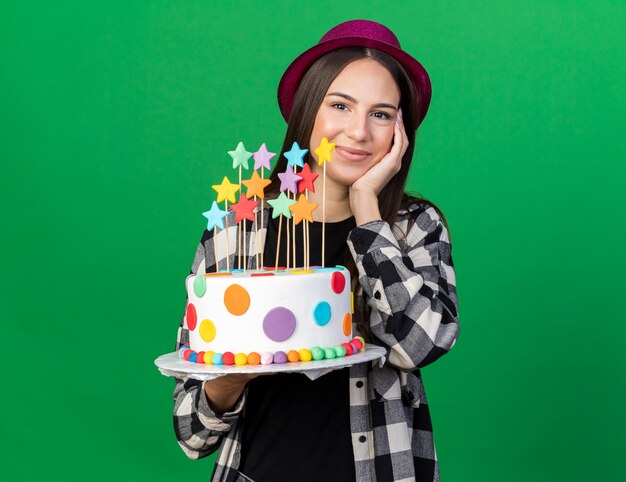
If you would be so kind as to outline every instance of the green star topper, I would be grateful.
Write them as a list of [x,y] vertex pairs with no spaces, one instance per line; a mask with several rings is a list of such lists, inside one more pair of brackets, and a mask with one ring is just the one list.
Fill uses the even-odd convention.
[[292,205],[296,203],[296,201],[288,198],[283,191],[281,193],[276,199],[267,201],[273,207],[272,215],[272,219],[276,218],[282,214],[291,220],[291,212],[289,208]]
[[252,157],[253,153],[247,151],[244,146],[243,142],[239,142],[236,149],[233,151],[228,151],[228,154],[232,157],[233,161],[233,170],[242,165],[244,169],[248,170],[249,168],[248,160]]

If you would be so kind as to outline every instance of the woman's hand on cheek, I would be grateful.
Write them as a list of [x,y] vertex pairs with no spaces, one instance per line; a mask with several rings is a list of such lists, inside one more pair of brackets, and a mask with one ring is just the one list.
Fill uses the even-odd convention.
[[378,194],[395,174],[400,170],[403,156],[408,148],[408,138],[402,122],[401,110],[399,112],[394,129],[394,139],[391,149],[378,163],[373,166],[362,176],[350,186],[349,193],[350,206],[358,226],[368,222],[381,219],[378,203]]
[[351,185],[350,190],[350,194],[358,192],[368,192],[377,196],[384,187],[395,174],[400,170],[402,162],[402,158],[408,147],[408,138],[402,122],[402,114],[400,110],[394,128],[394,135],[393,144],[389,152],[376,164],[371,167],[367,172]]

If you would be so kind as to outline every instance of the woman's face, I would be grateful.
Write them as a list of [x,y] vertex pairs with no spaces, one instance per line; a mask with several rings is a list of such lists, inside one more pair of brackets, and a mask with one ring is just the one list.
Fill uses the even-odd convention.
[[[377,62],[369,59],[361,59],[348,64],[332,82],[323,100],[316,117],[310,140],[310,152],[317,161],[314,150],[320,143],[323,136],[336,145],[332,154],[332,162],[326,164],[326,175],[342,185],[350,186],[388,153],[392,145],[395,121],[400,100],[399,88],[387,69]],[[314,171],[321,172],[322,168],[315,163]]]

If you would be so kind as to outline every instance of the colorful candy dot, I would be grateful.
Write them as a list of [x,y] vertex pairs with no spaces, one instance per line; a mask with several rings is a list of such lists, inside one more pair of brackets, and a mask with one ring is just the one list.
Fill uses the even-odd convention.
[[354,352],[354,350],[352,346],[348,343],[342,343],[341,345],[346,351],[346,355],[348,356],[353,354]]
[[282,307],[277,307],[270,310],[265,316],[263,322],[263,331],[270,340],[277,342],[285,341],[292,335],[295,330],[296,324],[296,319],[294,314],[289,309]]
[[300,359],[300,361],[306,362],[311,361],[312,357],[312,355],[311,351],[305,348],[303,348],[297,351]]
[[189,356],[188,360],[191,362],[195,363],[196,362],[197,354],[196,352],[192,352]]
[[222,354],[220,353],[215,353],[212,357],[212,363],[215,365],[223,365]]
[[204,363],[208,365],[214,364],[213,363],[213,357],[215,354],[215,352],[213,351],[208,351],[204,352]]
[[268,365],[273,363],[274,358],[271,352],[263,352],[265,353],[261,354],[261,364],[264,365]]
[[270,276],[274,276],[274,273],[253,273],[249,276],[254,277],[259,277]]
[[193,289],[196,296],[200,298],[201,297],[205,294],[206,290],[206,280],[204,276],[196,276],[193,282]]
[[226,290],[224,296],[224,303],[228,311],[232,314],[238,316],[243,315],[248,309],[250,305],[250,297],[247,291],[241,286],[237,284],[232,284]]
[[314,270],[305,270],[301,269],[299,270],[291,270],[292,274],[309,274],[314,272]]
[[366,343],[365,342],[364,338],[360,336],[356,336],[355,339],[360,341],[362,345],[362,347],[364,347]]
[[351,342],[348,344],[352,347],[353,353],[353,354],[358,353],[360,350],[355,343]]
[[227,352],[229,351],[222,353],[222,361],[224,365],[233,365],[234,363],[234,354],[231,352]]
[[298,352],[294,350],[290,350],[287,354],[287,359],[291,362],[296,362],[300,361],[300,358]]
[[216,273],[208,273],[204,275],[205,278],[212,277],[231,276],[231,273],[229,272],[220,272]]
[[195,307],[192,303],[188,303],[186,313],[186,317],[187,325],[189,330],[192,331],[196,328],[197,320],[197,315]]
[[234,358],[235,365],[240,366],[246,365],[248,361],[248,357],[243,353],[237,353]]
[[204,351],[198,351],[196,357],[196,363],[203,364],[204,364]]
[[191,354],[195,352],[194,351],[190,349],[186,349],[183,353],[183,358],[188,361],[189,361]]
[[332,348],[324,348],[324,358],[327,359],[333,359],[337,357],[335,350]]
[[287,362],[287,354],[282,351],[278,351],[274,353],[273,358],[273,362],[276,364],[283,364]]
[[320,360],[324,358],[324,350],[317,346],[314,346],[310,349],[312,357],[314,360]]
[[363,344],[360,338],[358,337],[354,338],[349,342],[353,344],[358,348],[356,349],[360,351],[363,347]]
[[206,342],[212,342],[216,335],[216,329],[214,323],[208,319],[204,319],[200,324],[199,333],[202,339]]
[[252,352],[248,354],[247,358],[248,364],[253,365],[259,365],[261,362],[261,356],[256,352]]
[[349,336],[352,332],[352,318],[350,313],[346,313],[344,316],[343,321],[343,331],[344,335]]
[[344,274],[340,272],[334,272],[331,277],[331,286],[334,292],[338,294],[342,293],[344,289],[346,284],[346,280]]
[[340,345],[333,347],[334,351],[335,351],[336,357],[340,358],[346,355],[346,348],[341,345]]
[[320,326],[324,326],[330,321],[331,317],[331,309],[330,304],[324,301],[320,301],[322,302],[318,302],[314,309],[314,314],[313,312],[315,323]]

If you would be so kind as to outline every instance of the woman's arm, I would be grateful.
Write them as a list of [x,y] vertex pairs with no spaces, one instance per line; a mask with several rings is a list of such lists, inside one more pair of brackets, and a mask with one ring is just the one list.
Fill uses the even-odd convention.
[[434,207],[421,203],[409,212],[415,222],[406,237],[407,248],[402,249],[389,224],[380,220],[372,221],[357,227],[349,234],[348,243],[359,272],[359,279],[366,301],[372,309],[370,322],[373,335],[389,348],[389,363],[403,370],[410,371],[427,365],[452,348],[456,341],[459,331],[455,274],[451,254],[451,247],[448,232]]
[[[223,437],[230,431],[232,424],[239,416],[245,403],[244,389],[248,378],[244,377],[227,376],[204,382],[191,379],[181,379],[177,378],[173,396],[174,400],[174,427],[178,443],[189,458],[196,459],[204,457],[215,451],[219,446]],[[208,267],[215,264],[212,257],[206,260],[206,253],[212,253],[212,250],[205,250],[205,246],[211,237],[211,233],[205,231],[197,249],[191,269],[192,274],[197,274],[199,269],[203,271],[206,262]],[[189,344],[189,333],[182,318],[179,328],[176,345],[176,352],[181,346]]]

